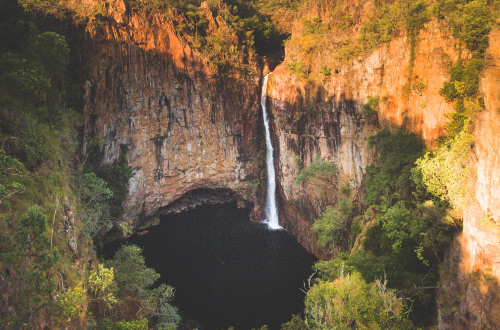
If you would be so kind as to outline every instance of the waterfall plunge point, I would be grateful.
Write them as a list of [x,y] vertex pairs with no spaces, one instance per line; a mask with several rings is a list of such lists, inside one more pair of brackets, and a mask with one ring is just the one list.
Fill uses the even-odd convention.
[[268,181],[267,186],[266,213],[267,218],[265,221],[269,228],[273,230],[283,229],[279,224],[278,211],[276,199],[276,179],[273,156],[273,149],[271,137],[269,118],[267,114],[266,106],[267,94],[267,86],[269,74],[264,77],[262,89],[261,100],[265,130],[266,144],[266,164]]

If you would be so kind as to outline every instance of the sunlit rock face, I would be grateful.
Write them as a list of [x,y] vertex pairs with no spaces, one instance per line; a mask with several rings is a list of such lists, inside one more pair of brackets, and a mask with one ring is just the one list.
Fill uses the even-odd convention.
[[[315,240],[310,228],[313,219],[330,203],[336,199],[341,186],[347,183],[362,194],[366,166],[372,162],[373,154],[368,148],[368,138],[377,132],[377,128],[368,124],[362,113],[362,108],[369,96],[379,96],[380,102],[378,113],[379,121],[384,125],[396,125],[414,132],[423,138],[427,146],[432,148],[437,138],[444,133],[445,114],[454,110],[438,92],[449,77],[449,70],[458,57],[458,51],[450,31],[435,21],[428,22],[420,33],[413,70],[413,78],[423,82],[426,87],[419,91],[405,92],[405,86],[408,82],[408,67],[410,58],[408,37],[402,31],[394,36],[391,42],[380,46],[364,58],[355,60],[338,68],[329,78],[322,82],[313,82],[300,79],[283,64],[277,67],[270,79],[271,88],[269,92],[279,154],[278,166],[281,185],[282,199],[294,202],[292,207],[287,203],[285,212],[289,217],[288,228],[297,235],[300,241],[312,251],[321,254],[315,245]],[[326,196],[319,196],[316,187],[303,187],[296,184],[297,167],[294,158],[299,157],[304,165],[309,165],[318,155],[321,159],[335,162],[339,171],[337,190],[331,189]],[[323,203],[296,202],[300,199],[307,201],[325,199]],[[287,61],[291,55],[287,54]]]
[[124,221],[137,225],[140,220],[157,218],[159,210],[187,192],[199,188],[229,188],[235,191],[240,202],[254,202],[257,173],[256,161],[257,127],[259,120],[259,76],[255,59],[250,59],[249,67],[252,72],[252,78],[240,74],[237,70],[228,78],[223,79],[210,71],[205,60],[180,39],[173,23],[167,16],[138,14],[132,13],[122,2],[118,1],[107,10],[110,16],[90,22],[86,27],[86,44],[82,51],[87,56],[88,78],[85,84],[85,136],[101,139],[104,143],[103,163],[111,163],[119,157],[123,144],[128,147],[127,160],[134,169],[134,177],[130,180],[129,193],[125,206]]
[[[445,115],[453,110],[452,104],[446,102],[438,92],[449,78],[449,70],[458,58],[458,46],[449,29],[432,20],[420,32],[413,70],[413,78],[421,81],[427,86],[424,90],[405,93],[404,87],[408,80],[409,42],[405,34],[394,35],[391,42],[381,46],[366,57],[339,67],[331,77],[319,83],[298,78],[285,64],[278,66],[271,77],[269,94],[276,133],[276,148],[280,157],[276,161],[283,205],[279,212],[286,215],[288,230],[294,233],[301,243],[319,256],[326,256],[317,246],[311,228],[314,218],[338,197],[341,184],[349,183],[362,198],[366,166],[372,161],[373,155],[367,147],[369,137],[377,130],[368,124],[362,114],[362,107],[369,96],[379,95],[381,101],[378,113],[382,124],[401,126],[421,136],[431,150],[437,138],[444,133]],[[494,29],[491,33],[486,66],[482,74],[480,91],[485,100],[486,109],[475,115],[474,124],[475,147],[469,163],[475,174],[471,179],[472,199],[464,214],[464,232],[454,249],[455,259],[445,267],[453,268],[454,277],[445,279],[462,285],[451,288],[453,312],[440,313],[440,329],[496,329],[500,327],[500,296],[499,282],[500,276],[500,193],[500,56],[499,29]],[[317,187],[296,184],[297,169],[295,158],[299,158],[305,166],[317,157],[335,162],[339,171],[337,189],[330,189],[327,194],[318,193]],[[442,282],[443,291],[449,290],[448,283]],[[287,52],[287,59],[294,55]],[[476,282],[478,272],[481,280]],[[319,15],[313,11],[311,17]]]
[[[453,311],[445,310],[441,311],[440,325],[441,329],[498,329],[500,325],[500,252],[500,93],[500,29],[494,29],[490,36],[490,45],[486,57],[486,66],[480,81],[480,90],[485,100],[486,109],[478,114],[474,123],[474,135],[475,139],[474,156],[471,160],[471,165],[474,169],[474,176],[471,180],[471,189],[473,193],[473,197],[468,208],[464,212],[464,219],[463,233],[457,245],[452,266],[456,268],[457,278],[443,279],[442,291],[444,295],[454,295],[458,302],[456,307]],[[460,284],[453,285],[453,281]]]

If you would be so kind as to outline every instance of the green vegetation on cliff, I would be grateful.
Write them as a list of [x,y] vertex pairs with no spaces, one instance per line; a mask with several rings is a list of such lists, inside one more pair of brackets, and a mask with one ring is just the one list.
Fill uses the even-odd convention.
[[[406,31],[409,35],[411,58],[410,63],[414,59],[418,38],[418,33],[423,26],[432,17],[428,1],[390,0],[376,0],[362,2],[354,5],[350,5],[341,2],[325,3],[318,1],[305,2],[299,11],[305,17],[295,22],[300,31],[287,41],[286,45],[291,55],[288,61],[289,68],[300,78],[325,79],[324,72],[331,72],[334,67],[337,73],[339,68],[351,60],[366,55],[379,45],[392,40],[393,35],[401,31]],[[365,10],[363,6],[370,6],[367,20],[359,16],[359,11]],[[311,13],[316,13],[319,15],[314,17]],[[300,70],[296,69],[300,63]]]
[[80,98],[80,91],[74,91],[71,86],[80,84],[69,71],[70,50],[64,37],[54,32],[39,31],[16,0],[0,0],[1,27],[0,32],[0,289],[2,296],[0,307],[0,329],[70,329],[91,327],[98,329],[175,329],[180,321],[176,309],[167,303],[173,298],[173,289],[166,286],[151,288],[159,276],[153,270],[146,267],[139,247],[124,246],[110,262],[98,263],[92,240],[102,237],[121,215],[123,202],[128,190],[128,181],[133,171],[127,164],[125,146],[116,162],[104,166],[101,161],[101,148],[94,146],[87,155],[81,155],[78,150],[82,143],[79,139],[83,118],[82,114],[67,106]]
[[[426,21],[433,17],[445,22],[451,28],[460,48],[459,60],[450,70],[450,80],[445,83],[440,93],[449,102],[453,103],[455,111],[448,116],[450,120],[445,127],[447,134],[439,138],[436,150],[426,153],[423,142],[414,134],[396,129],[383,129],[370,139],[369,145],[376,150],[377,158],[367,169],[365,206],[353,209],[344,198],[338,200],[337,205],[327,207],[325,212],[315,220],[313,229],[317,234],[317,244],[334,254],[334,259],[318,262],[315,267],[320,278],[307,294],[304,318],[296,317],[282,329],[294,329],[294,324],[314,324],[316,315],[311,316],[311,308],[316,311],[321,324],[327,324],[329,328],[350,328],[359,321],[344,319],[345,315],[355,315],[344,302],[326,289],[344,280],[346,274],[355,274],[368,283],[385,278],[387,287],[408,298],[409,317],[416,326],[431,326],[436,320],[436,294],[440,275],[454,270],[439,269],[448,265],[444,257],[456,233],[460,231],[460,219],[471,195],[468,187],[471,179],[470,156],[474,143],[471,130],[475,112],[484,110],[484,101],[479,94],[479,75],[485,64],[485,53],[489,43],[488,35],[498,15],[498,2],[478,0],[441,0],[434,2],[419,1],[400,8],[391,7],[397,2],[375,1],[374,14],[361,29],[357,40],[347,45],[339,55],[340,59],[352,58],[379,44],[390,40],[395,29],[405,26],[410,39],[410,58],[407,90],[425,88],[420,81],[412,81],[413,62],[418,41],[418,32]],[[315,19],[303,23],[302,40],[315,33],[318,44],[291,44],[292,48],[307,45],[308,50],[293,54],[288,67],[303,78],[311,73],[308,59],[317,51],[321,53],[321,36],[333,27],[321,19]],[[370,96],[362,111],[370,119],[375,119],[378,100]],[[357,239],[338,239],[348,221],[357,225],[347,232]],[[399,14],[408,9],[404,25]],[[295,70],[295,63],[301,63],[300,70]],[[378,322],[368,328],[379,328]],[[370,36],[367,41],[363,36]]]
[[[249,62],[255,60],[256,55],[264,55],[279,61],[283,55],[283,43],[287,32],[278,27],[289,22],[283,22],[283,16],[292,16],[299,6],[301,1],[283,0],[263,0],[257,1],[227,0],[126,0],[125,2],[130,9],[143,15],[158,15],[168,17],[174,21],[174,25],[178,35],[209,60],[209,64],[212,70],[224,76],[230,74],[233,69],[240,69],[245,76],[250,74]],[[109,3],[105,0],[97,1],[93,8],[85,5],[63,0],[40,1],[36,0],[23,0],[24,4],[34,12],[50,13],[57,16],[62,17],[69,14],[80,20],[99,19],[105,19],[108,12]],[[283,15],[276,15],[279,11]]]
[[[358,273],[372,288],[379,287],[381,278],[385,278],[387,288],[407,298],[401,301],[402,306],[406,306],[409,318],[418,326],[427,326],[435,320],[435,297],[439,274],[439,266],[447,249],[459,227],[448,214],[447,204],[427,192],[422,183],[422,174],[414,163],[425,154],[424,144],[417,135],[398,129],[384,128],[370,139],[369,145],[376,150],[377,160],[367,168],[365,207],[361,208],[352,203],[348,193],[333,206],[328,207],[324,213],[315,221],[313,229],[318,235],[318,245],[326,247],[334,259],[319,262],[315,266],[321,281],[313,286],[310,292],[316,292],[318,284],[342,282],[345,275]],[[348,313],[347,306],[330,297],[308,293],[306,300],[311,298],[317,308],[329,308],[327,304],[333,304],[338,313]],[[327,318],[323,322],[342,322],[341,318]],[[305,318],[307,322],[309,312],[306,306]],[[377,320],[378,328],[386,327]],[[410,322],[405,321],[406,326],[410,326]],[[333,299],[330,303],[324,299]]]

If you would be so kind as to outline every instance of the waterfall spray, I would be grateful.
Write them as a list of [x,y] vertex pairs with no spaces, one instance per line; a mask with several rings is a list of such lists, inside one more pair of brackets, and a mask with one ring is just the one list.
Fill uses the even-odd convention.
[[269,119],[266,108],[267,92],[267,86],[269,74],[264,77],[262,89],[261,100],[265,130],[266,144],[266,159],[267,175],[268,179],[267,188],[266,215],[267,217],[266,222],[270,229],[283,229],[279,224],[278,212],[276,200],[276,181],[273,154],[273,148],[271,138]]

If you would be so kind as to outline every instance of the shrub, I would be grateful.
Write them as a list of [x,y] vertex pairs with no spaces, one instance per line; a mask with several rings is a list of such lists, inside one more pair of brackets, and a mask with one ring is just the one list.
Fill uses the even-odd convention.
[[337,175],[337,171],[335,163],[327,161],[322,161],[318,155],[313,161],[310,165],[300,168],[297,175],[296,179],[296,183],[301,184],[309,182],[313,179],[317,179],[321,182],[325,182],[333,185],[333,178]]
[[363,106],[362,111],[363,115],[367,118],[368,123],[371,125],[377,125],[378,123],[378,109],[380,101],[380,100],[379,96],[369,96],[367,97],[367,101]]
[[306,76],[307,74],[307,72],[305,68],[305,62],[303,61],[295,61],[295,59],[292,59],[292,61],[287,63],[287,68],[293,72],[297,77],[302,78]]
[[305,320],[309,329],[352,329],[354,324],[357,328],[376,329],[413,329],[412,323],[408,320],[407,309],[402,298],[398,298],[394,292],[386,289],[385,284],[379,281],[375,283],[366,283],[358,272],[350,275],[344,275],[332,282],[320,282],[312,287],[307,293],[305,301]]
[[318,244],[320,247],[324,247],[328,246],[332,248],[334,247],[347,248],[351,225],[354,217],[354,207],[351,201],[347,199],[340,199],[335,206],[328,206],[325,212],[317,219],[316,219],[312,228],[314,232],[318,235]]
[[80,282],[75,285],[74,287],[70,287],[67,291],[61,294],[53,304],[53,308],[55,315],[59,318],[63,320],[70,318],[72,318],[79,313],[82,309],[85,303],[86,297],[86,293],[82,283]]
[[316,17],[308,20],[306,19],[303,20],[303,35],[316,34],[320,34],[324,33],[324,31],[322,21],[320,17]]
[[23,179],[27,174],[22,163],[17,159],[6,154],[5,150],[0,148],[0,205],[3,203],[8,202],[13,195],[23,191],[24,189]]
[[462,210],[467,206],[471,193],[468,187],[468,182],[470,173],[467,164],[474,140],[473,136],[465,131],[461,131],[448,145],[442,145],[433,153],[428,153],[416,162],[417,167],[414,171],[421,171],[423,183],[426,185],[428,191],[434,195],[450,203],[456,210]]
[[117,302],[117,301],[113,292],[114,290],[113,286],[114,282],[114,273],[113,268],[106,268],[103,264],[99,264],[98,269],[91,272],[87,281],[88,289],[89,292],[94,299],[104,302],[105,306],[109,308]]

